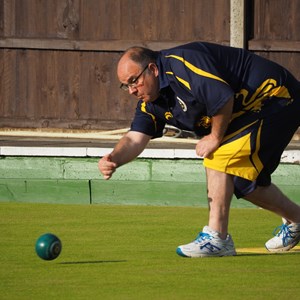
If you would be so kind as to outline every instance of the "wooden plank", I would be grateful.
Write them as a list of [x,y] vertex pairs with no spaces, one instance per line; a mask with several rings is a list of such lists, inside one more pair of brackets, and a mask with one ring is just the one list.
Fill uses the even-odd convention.
[[78,39],[83,40],[99,40],[112,39],[110,40],[120,39],[121,21],[121,17],[122,13],[120,10],[120,0],[113,0],[115,1],[107,0],[95,1],[88,0],[90,1],[84,1],[84,5],[81,5],[80,10],[79,24],[80,26],[79,35]]
[[254,40],[249,40],[248,43],[249,46],[249,50],[256,51],[268,51],[273,52],[271,51],[290,52],[300,52],[300,41],[282,40],[270,40],[266,39],[260,40],[261,39],[256,39]]
[[[151,1],[137,0],[91,0],[87,1],[77,0],[32,0],[20,1],[12,0],[11,13],[7,18],[10,23],[7,27],[15,28],[14,32],[4,35],[8,38],[51,39],[60,39],[94,41],[117,40],[126,41],[163,41],[172,43],[173,39],[181,42],[196,40],[216,41],[229,43],[229,28],[230,0],[212,0],[208,1],[190,0],[155,0]],[[1,0],[6,2],[6,8],[9,4],[9,0]],[[77,45],[68,45],[69,50]]]
[[292,41],[290,40],[299,41],[300,39],[300,20],[299,16],[300,6],[300,0],[274,0],[270,1],[262,0],[254,0],[254,38],[260,40],[283,40]]
[[0,0],[0,37],[3,37],[4,35],[4,0]]
[[0,76],[0,127],[10,126],[15,127],[40,127],[44,128],[55,127],[59,124],[64,128],[102,128],[111,129],[117,124],[128,127],[135,110],[136,103],[129,94],[119,89],[119,84],[116,74],[116,66],[120,54],[109,52],[101,53],[97,52],[63,51],[49,51],[10,49],[0,49],[0,69],[3,76]]
[[[128,48],[135,45],[140,46],[146,47],[150,48],[154,50],[159,50],[173,47],[189,42],[187,41],[166,41],[162,40],[158,41],[132,40],[111,40],[89,41],[68,40],[56,39],[45,39],[13,38],[5,38],[0,40],[0,48],[23,49],[36,49],[59,50],[66,50],[89,51],[117,51],[115,52],[123,51]],[[223,44],[228,45],[228,42],[224,42]]]
[[15,0],[2,0],[0,4],[1,5],[2,13],[2,18],[1,16],[2,22],[2,27],[3,25],[2,34],[0,34],[4,37],[9,36],[14,36],[15,32]]
[[[51,18],[47,17],[47,22],[49,29],[46,37],[54,37],[72,39],[76,39],[76,40],[80,39],[80,29],[81,25],[80,20],[81,5],[83,7],[92,1],[84,1],[84,5],[82,5],[82,1],[78,0],[74,0],[70,1],[66,0],[47,1],[48,8],[48,12],[49,11],[53,12]],[[51,5],[51,7],[48,6]]]
[[15,35],[7,35],[5,36],[19,38],[17,37],[37,38],[41,37],[45,38],[50,37],[61,38],[59,37],[68,38],[72,38],[74,39],[79,38],[78,33],[79,24],[78,13],[80,0],[50,0],[52,1],[44,0],[28,0],[24,1],[18,1],[13,10],[15,21],[11,20],[11,22],[15,27]]
[[15,115],[17,106],[17,101],[18,101],[16,85],[17,85],[17,79],[15,75],[15,71],[17,68],[16,54],[14,51],[6,50],[0,52],[0,67],[1,71],[0,82],[0,114],[1,118],[12,116],[18,117]]

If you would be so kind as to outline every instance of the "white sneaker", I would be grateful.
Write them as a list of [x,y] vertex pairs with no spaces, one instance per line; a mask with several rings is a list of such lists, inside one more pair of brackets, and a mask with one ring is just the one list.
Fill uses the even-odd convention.
[[212,257],[231,256],[236,255],[236,253],[233,241],[230,235],[227,235],[226,239],[224,240],[219,237],[219,233],[213,230],[206,225],[194,241],[188,244],[179,246],[176,251],[178,255],[185,257]]
[[285,220],[283,218],[283,224],[275,229],[273,233],[274,237],[267,241],[265,244],[266,249],[271,252],[277,252],[288,251],[298,244],[300,240],[300,223],[290,223],[290,224]]

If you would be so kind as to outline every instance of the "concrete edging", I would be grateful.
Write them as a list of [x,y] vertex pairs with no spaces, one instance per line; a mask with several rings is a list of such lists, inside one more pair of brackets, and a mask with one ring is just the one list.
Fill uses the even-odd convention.
[[[0,161],[0,203],[9,201],[20,202],[74,203],[79,204],[127,204],[150,205],[193,206],[206,206],[206,193],[205,173],[201,159],[176,159],[140,158],[118,169],[110,181],[102,180],[97,167],[98,157],[64,157],[42,156],[1,156]],[[280,186],[287,195],[300,203],[300,166],[296,164],[288,164],[282,163],[274,173],[273,181]],[[239,200],[233,200],[233,207],[254,207],[245,201]]]

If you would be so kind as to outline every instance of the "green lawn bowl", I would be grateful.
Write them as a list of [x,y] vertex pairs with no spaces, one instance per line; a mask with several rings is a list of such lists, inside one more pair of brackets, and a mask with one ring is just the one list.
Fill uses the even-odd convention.
[[60,254],[62,249],[62,244],[59,238],[55,235],[50,233],[46,233],[46,234],[41,235],[36,242],[35,249],[37,254],[41,259],[46,260],[53,260],[57,258]]

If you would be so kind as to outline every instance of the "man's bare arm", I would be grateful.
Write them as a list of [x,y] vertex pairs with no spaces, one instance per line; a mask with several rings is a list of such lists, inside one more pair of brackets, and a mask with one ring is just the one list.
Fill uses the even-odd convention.
[[232,97],[217,113],[217,114],[212,117],[212,126],[211,133],[203,138],[197,143],[196,147],[196,151],[197,155],[205,158],[210,156],[213,152],[217,150],[224,136],[227,129],[232,116],[233,104],[234,100]]
[[144,150],[151,138],[151,136],[138,132],[134,131],[130,131],[122,137],[119,141],[114,148],[112,152],[104,156],[99,160],[98,167],[100,171],[103,175],[105,179],[110,179],[112,175],[118,167],[127,163],[134,159]]

